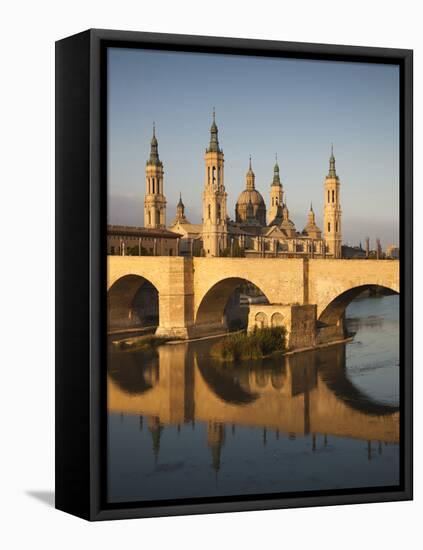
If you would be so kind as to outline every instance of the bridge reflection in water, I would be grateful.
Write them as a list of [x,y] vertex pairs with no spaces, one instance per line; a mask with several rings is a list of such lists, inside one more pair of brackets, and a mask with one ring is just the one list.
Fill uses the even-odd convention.
[[[167,496],[196,496],[195,487],[188,490],[191,453],[208,452],[207,462],[217,474],[221,468],[222,455],[229,438],[238,449],[232,457],[232,468],[248,458],[241,454],[251,452],[251,445],[245,439],[245,430],[259,434],[261,443],[254,442],[254,448],[269,446],[269,441],[302,441],[301,453],[311,456],[326,449],[329,457],[335,446],[342,447],[345,472],[344,487],[355,485],[346,473],[354,467],[353,454],[348,457],[348,444],[359,445],[368,462],[390,452],[389,474],[383,478],[388,485],[397,483],[397,460],[399,437],[399,409],[394,400],[391,404],[371,397],[352,382],[346,368],[346,344],[304,353],[252,362],[243,362],[242,366],[223,365],[209,357],[211,340],[163,346],[149,354],[137,352],[110,352],[108,374],[108,408],[112,433],[111,450],[112,468],[111,472],[112,500],[125,500],[144,496],[127,489],[121,476],[136,476],[138,467],[128,466],[123,455],[136,451],[139,455],[139,467],[151,457],[149,466],[145,466],[138,484],[155,490],[156,498],[164,498],[167,494],[156,474],[168,479],[172,469],[181,470],[181,484],[186,486],[179,494],[172,493]],[[146,437],[141,451],[135,442],[122,434],[121,422],[137,422]],[[207,494],[230,494],[230,484],[220,480],[220,489],[203,487]],[[255,455],[257,477],[267,461]],[[339,480],[330,485],[330,474],[325,486],[311,484],[310,488],[333,488],[339,485]],[[175,440],[186,428],[197,433],[179,441]],[[374,471],[368,478],[370,486],[377,478]],[[373,322],[373,330],[381,330],[377,322]],[[185,455],[176,449],[182,445],[185,449]],[[133,438],[134,429],[128,426]],[[279,448],[273,447],[273,456]],[[239,486],[234,492],[243,492]],[[179,455],[180,460],[171,460]],[[284,463],[281,455],[278,462]],[[148,494],[144,498],[154,498]]]

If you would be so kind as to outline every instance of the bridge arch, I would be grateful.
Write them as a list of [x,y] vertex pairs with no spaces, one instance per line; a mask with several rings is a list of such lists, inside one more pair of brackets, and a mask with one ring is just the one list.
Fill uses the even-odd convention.
[[337,295],[328,303],[322,308],[318,320],[321,324],[328,325],[336,325],[342,318],[346,309],[351,302],[366,290],[380,289],[393,294],[399,294],[398,289],[391,287],[378,284],[365,284],[356,286],[343,291]]
[[135,328],[150,327],[156,327],[159,323],[159,291],[148,279],[139,275],[129,274],[121,277],[114,281],[108,291],[108,332]]
[[[231,296],[233,296],[236,290],[245,285],[251,285],[251,287],[256,289],[264,303],[270,303],[264,292],[255,284],[251,281],[247,279],[239,277],[227,277],[217,282],[205,293],[200,302],[195,315],[195,324],[198,329],[202,326],[207,326],[216,330],[225,330],[228,328],[225,316],[225,311]],[[248,308],[248,303],[244,305]]]

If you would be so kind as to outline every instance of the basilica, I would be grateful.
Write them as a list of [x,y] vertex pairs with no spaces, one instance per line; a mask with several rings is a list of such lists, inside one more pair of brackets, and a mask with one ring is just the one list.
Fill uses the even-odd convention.
[[[212,257],[221,256],[258,257],[289,257],[340,258],[342,247],[341,227],[340,182],[336,172],[333,150],[330,157],[329,171],[324,183],[324,232],[317,226],[313,208],[310,203],[306,226],[300,231],[290,217],[277,158],[273,170],[273,178],[269,187],[269,205],[268,209],[262,195],[256,187],[255,177],[250,156],[245,186],[236,203],[234,220],[227,211],[227,195],[224,176],[224,154],[219,143],[214,111],[210,132],[210,140],[205,152],[205,172],[202,199],[202,222],[197,224],[189,222],[181,195],[176,208],[176,215],[167,230],[179,235],[178,250],[179,255]],[[166,201],[164,190],[164,173],[163,164],[159,157],[158,142],[153,128],[150,156],[146,164],[146,191],[144,203],[144,227],[153,230],[166,230]]]

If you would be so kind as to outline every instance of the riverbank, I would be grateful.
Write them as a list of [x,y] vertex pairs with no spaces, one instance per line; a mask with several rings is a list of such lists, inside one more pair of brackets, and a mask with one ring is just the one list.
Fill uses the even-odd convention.
[[[171,338],[155,336],[154,334],[149,334],[147,335],[134,337],[123,340],[117,340],[112,342],[113,346],[117,349],[124,351],[144,351],[153,350],[160,346],[168,343]],[[176,339],[172,339],[173,342]]]
[[[111,342],[114,348],[124,351],[128,351],[153,350],[162,345],[177,345],[216,339],[223,339],[211,348],[211,357],[225,361],[231,361],[253,359],[258,359],[268,357],[276,353],[285,356],[326,348],[335,345],[352,342],[355,336],[351,335],[332,341],[319,344],[312,346],[293,349],[286,349],[284,335],[282,346],[277,338],[270,344],[268,338],[251,339],[252,333],[248,333],[244,330],[240,330],[235,332],[227,332],[185,340],[172,337],[162,337],[151,334],[116,340]],[[258,329],[257,333],[264,330],[274,330],[272,329]]]

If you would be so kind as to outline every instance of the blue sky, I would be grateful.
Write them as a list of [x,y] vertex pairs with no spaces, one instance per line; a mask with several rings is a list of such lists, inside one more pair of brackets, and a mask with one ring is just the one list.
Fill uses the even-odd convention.
[[161,159],[164,164],[168,222],[173,218],[180,190],[185,204],[187,217],[193,222],[201,222],[201,197],[204,175],[204,152],[208,143],[212,109],[215,105],[220,144],[225,154],[225,182],[230,216],[234,218],[234,208],[237,197],[244,188],[250,153],[256,177],[256,186],[268,204],[276,151],[291,218],[300,231],[304,227],[309,206],[312,200],[318,224],[322,227],[324,178],[327,173],[330,147],[333,141],[338,175],[341,180],[341,204],[343,212],[343,241],[354,244],[368,236],[373,239],[380,236],[383,245],[398,243],[399,211],[399,71],[398,66],[352,63],[168,52],[146,50],[111,48],[108,54],[108,158],[109,224],[143,225],[144,174],[154,120]]

